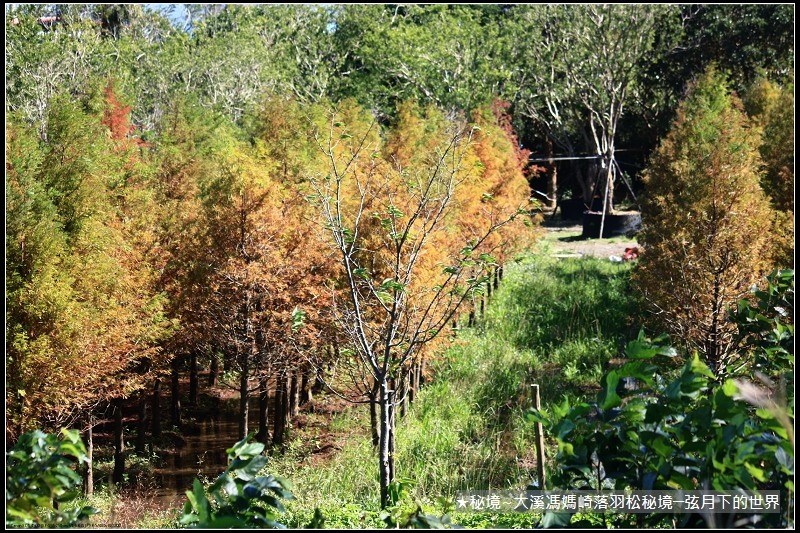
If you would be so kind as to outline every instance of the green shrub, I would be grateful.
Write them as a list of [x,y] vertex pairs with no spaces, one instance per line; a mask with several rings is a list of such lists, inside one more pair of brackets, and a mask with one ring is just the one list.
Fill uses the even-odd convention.
[[773,379],[783,379],[787,381],[787,391],[793,391],[794,361],[793,345],[794,321],[793,307],[794,301],[794,270],[777,270],[768,276],[765,290],[753,289],[754,301],[743,299],[739,301],[737,307],[729,313],[730,320],[737,325],[736,343],[738,359],[742,359],[746,369],[759,372]]
[[229,462],[229,466],[206,491],[199,480],[195,479],[192,490],[187,492],[188,500],[179,519],[180,525],[202,528],[251,528],[255,527],[284,528],[284,525],[277,521],[278,514],[285,511],[280,499],[293,499],[288,480],[273,476],[258,476],[259,471],[266,466],[267,458],[263,455],[264,445],[256,442],[249,442],[252,438],[252,433],[227,450]]
[[[530,417],[543,423],[548,433],[555,436],[558,443],[556,465],[549,474],[548,485],[559,489],[674,490],[784,490],[784,506],[790,505],[794,488],[793,405],[777,405],[770,394],[747,382],[730,380],[718,384],[711,370],[695,355],[688,360],[679,376],[671,381],[663,379],[656,358],[677,355],[674,350],[641,336],[629,344],[626,353],[629,361],[623,366],[604,375],[601,390],[595,402],[556,406],[549,413],[533,410]],[[669,526],[678,518],[664,514],[615,516],[616,525]],[[789,519],[781,515],[763,515],[763,523],[785,527]],[[698,516],[684,514],[680,525],[703,525]],[[634,379],[637,386],[629,387]]]
[[81,479],[74,469],[73,462],[88,463],[88,456],[78,431],[64,429],[60,440],[54,435],[35,430],[22,435],[11,451],[7,453],[6,516],[6,525],[14,527],[67,527],[76,525],[98,512],[94,507],[82,506],[66,510],[59,509],[60,505],[68,503],[80,496]]

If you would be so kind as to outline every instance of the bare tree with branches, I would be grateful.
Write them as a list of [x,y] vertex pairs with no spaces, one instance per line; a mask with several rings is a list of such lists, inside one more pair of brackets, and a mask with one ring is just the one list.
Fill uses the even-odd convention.
[[[407,369],[416,356],[445,330],[463,304],[484,291],[489,282],[491,269],[497,263],[492,255],[493,237],[525,210],[501,205],[488,195],[478,195],[478,209],[468,212],[481,176],[471,150],[474,129],[462,122],[444,119],[427,121],[437,132],[417,140],[415,154],[405,166],[400,158],[382,158],[381,136],[377,135],[376,122],[365,119],[345,127],[342,116],[332,111],[323,132],[319,129],[314,136],[327,164],[311,178],[315,203],[342,267],[340,286],[333,307],[334,320],[348,340],[352,374],[379,410],[378,444],[382,508],[389,504],[388,490],[395,473],[393,453],[395,410],[403,398],[396,393],[406,389]],[[459,216],[472,218],[462,225]]]

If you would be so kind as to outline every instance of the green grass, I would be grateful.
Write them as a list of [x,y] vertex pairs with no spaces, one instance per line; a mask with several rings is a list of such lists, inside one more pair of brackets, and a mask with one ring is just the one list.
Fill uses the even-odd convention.
[[558,401],[563,394],[575,397],[585,397],[599,381],[607,361],[619,354],[626,341],[639,330],[631,317],[637,313],[628,289],[629,263],[614,263],[589,257],[578,259],[557,259],[539,255],[526,257],[506,268],[507,274],[502,287],[489,308],[484,327],[488,335],[496,338],[494,353],[506,353],[510,344],[518,355],[514,360],[506,360],[502,366],[505,372],[511,371],[518,376],[527,372],[528,384],[538,383],[541,387],[542,401],[546,403]]
[[[453,346],[430,362],[434,379],[425,386],[405,417],[397,421],[397,476],[411,480],[408,505],[419,502],[426,513],[441,514],[448,509],[440,500],[459,490],[522,489],[535,477],[532,427],[524,415],[532,404],[531,385],[539,383],[543,405],[594,395],[608,359],[619,356],[621,347],[638,329],[629,317],[636,315],[627,287],[630,265],[589,258],[568,260],[528,255],[507,266],[504,280],[476,328],[462,328]],[[333,418],[330,429],[353,436],[324,466],[310,459],[308,437],[298,433],[283,454],[276,455],[266,467],[270,473],[282,475],[294,481],[297,499],[287,505],[286,524],[297,528],[309,523],[317,506],[326,517],[326,527],[353,528],[380,527],[377,459],[369,442],[367,406],[357,406]],[[532,527],[538,518],[531,514],[460,514],[453,515],[453,521],[469,527]]]
[[369,418],[368,409],[365,405],[354,407],[334,416],[327,429],[332,432],[349,436],[343,448],[331,457],[321,467],[320,460],[313,457],[313,449],[317,447],[319,442],[309,438],[308,433],[292,431],[287,445],[282,451],[274,452],[266,468],[270,474],[283,476],[292,482],[295,500],[286,502],[287,512],[284,516],[284,523],[291,527],[303,527],[311,521],[315,508],[320,508],[326,518],[325,527],[356,528],[382,527],[379,517],[379,494],[377,461],[374,457],[369,436]]

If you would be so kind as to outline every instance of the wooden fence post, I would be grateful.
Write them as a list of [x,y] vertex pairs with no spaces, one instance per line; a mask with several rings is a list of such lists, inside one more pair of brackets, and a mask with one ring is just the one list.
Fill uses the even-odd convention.
[[[543,426],[541,422],[535,422],[535,436],[537,451],[537,471],[539,487],[539,490],[545,490],[545,471],[544,464],[545,460]],[[539,386],[538,384],[533,384],[534,407],[539,411],[541,408]]]

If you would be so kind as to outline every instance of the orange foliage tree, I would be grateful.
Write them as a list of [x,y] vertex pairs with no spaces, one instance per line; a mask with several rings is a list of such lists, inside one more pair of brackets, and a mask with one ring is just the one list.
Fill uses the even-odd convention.
[[[326,330],[320,318],[324,313],[319,296],[324,287],[327,257],[318,252],[321,248],[315,240],[315,234],[304,225],[310,209],[297,182],[296,159],[286,142],[293,124],[280,121],[284,115],[271,113],[267,103],[261,119],[255,143],[238,140],[231,129],[223,125],[215,128],[204,149],[205,164],[197,176],[198,214],[193,234],[183,253],[183,272],[178,279],[195,281],[201,285],[186,293],[186,303],[193,307],[189,327],[194,332],[191,341],[223,353],[230,369],[238,376],[235,386],[240,396],[239,420],[241,436],[246,436],[250,427],[249,399],[257,383],[261,397],[260,437],[267,439],[267,404],[263,396],[272,390],[277,404],[274,441],[281,441],[283,421],[289,405],[295,408],[298,389],[307,370],[300,355],[313,343],[324,344],[323,334]],[[274,378],[274,386],[267,385]]]
[[[507,216],[510,212],[527,201],[536,202],[530,196],[526,174],[530,169],[528,165],[529,151],[520,148],[506,111],[507,106],[495,101],[490,107],[481,108],[473,112],[472,119],[476,127],[474,150],[482,168],[482,190],[472,192],[471,199],[480,198],[481,202],[477,205],[478,211],[469,218],[486,221],[496,220]],[[489,237],[492,248],[500,266],[508,259],[510,252],[527,246],[537,237],[533,224],[515,224],[502,227]]]
[[[378,452],[382,507],[389,504],[389,484],[395,477],[393,456],[395,409],[406,389],[409,364],[438,338],[462,306],[487,287],[499,244],[492,237],[514,222],[527,202],[514,206],[514,198],[495,198],[493,193],[507,193],[495,174],[485,173],[475,148],[475,127],[459,120],[450,120],[435,108],[419,109],[413,103],[400,106],[395,124],[386,133],[385,145],[376,121],[367,112],[350,102],[343,102],[317,123],[315,137],[325,164],[310,177],[316,194],[313,199],[341,267],[341,297],[334,298],[334,318],[349,339],[352,359],[372,386],[379,411]],[[508,190],[521,190],[510,184]]]

